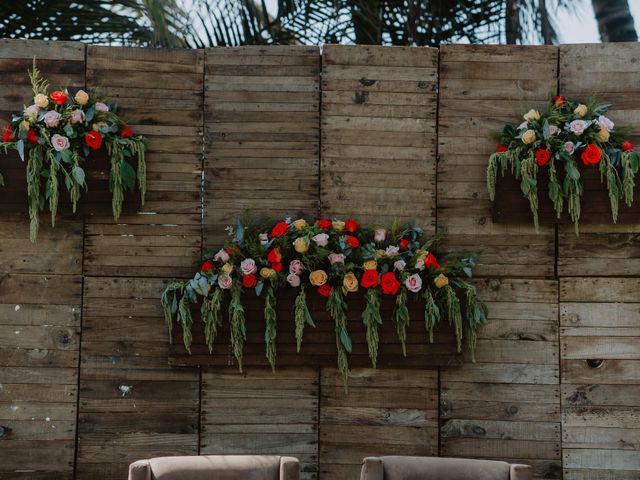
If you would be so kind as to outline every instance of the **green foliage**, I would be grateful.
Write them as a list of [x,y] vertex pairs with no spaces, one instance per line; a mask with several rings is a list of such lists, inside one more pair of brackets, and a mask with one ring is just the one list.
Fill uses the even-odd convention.
[[640,154],[634,151],[623,151],[621,154],[621,165],[623,173],[622,188],[625,202],[627,206],[631,206],[633,201],[633,194],[635,186],[635,175],[637,174],[640,164]]
[[205,327],[205,342],[211,354],[213,350],[213,344],[218,333],[218,329],[223,323],[221,314],[223,291],[222,289],[214,289],[211,298],[205,297],[203,300],[201,308],[201,317]]
[[422,292],[423,297],[425,301],[425,311],[424,315],[425,321],[425,326],[427,331],[429,335],[429,339],[430,343],[433,343],[433,335],[435,326],[439,323],[441,317],[440,310],[430,289],[425,287]]
[[238,362],[239,370],[242,371],[243,349],[246,338],[245,313],[241,300],[242,294],[242,287],[240,283],[234,282],[231,288],[231,296],[229,304],[229,318],[231,334],[231,342],[234,355]]
[[295,300],[294,307],[295,336],[296,338],[296,351],[300,353],[300,350],[303,338],[305,324],[309,325],[315,328],[315,325],[313,321],[306,302],[306,290],[304,286],[301,286],[298,294]]
[[451,285],[447,285],[440,290],[444,298],[444,303],[446,306],[447,319],[449,323],[454,326],[458,352],[461,351],[462,338],[463,334],[462,321],[462,315],[460,302],[454,290]]
[[366,337],[368,348],[368,353],[374,369],[377,365],[377,360],[379,340],[379,336],[378,329],[382,322],[380,311],[380,305],[381,301],[380,296],[380,292],[378,288],[369,288],[365,294],[365,308],[361,317],[363,322],[366,327]]
[[338,357],[338,369],[343,379],[345,390],[347,389],[348,376],[349,372],[348,361],[348,355],[352,350],[352,343],[347,330],[347,315],[346,317],[347,305],[344,296],[340,288],[333,288],[327,300],[326,307],[327,311],[335,322],[336,342]]
[[400,341],[401,341],[403,354],[406,358],[406,329],[410,322],[409,312],[407,306],[407,291],[404,286],[400,288],[395,300],[395,305],[392,314],[392,318],[395,325],[397,334]]
[[276,300],[274,284],[270,282],[266,289],[264,313],[265,323],[266,356],[273,371],[275,372],[276,358],[276,347],[277,325],[277,314],[275,309],[277,300]]

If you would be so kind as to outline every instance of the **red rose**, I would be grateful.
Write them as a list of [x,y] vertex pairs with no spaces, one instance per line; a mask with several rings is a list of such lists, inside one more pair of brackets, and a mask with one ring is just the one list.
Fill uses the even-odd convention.
[[349,219],[345,221],[345,226],[346,230],[353,233],[354,232],[358,229],[359,225],[359,224],[356,220],[352,219]]
[[276,272],[281,272],[282,270],[282,263],[280,262],[275,262],[271,264],[271,268]]
[[288,230],[289,226],[286,222],[283,221],[276,224],[272,229],[271,233],[271,237],[275,238],[276,237],[280,237],[286,234]]
[[633,150],[634,146],[632,142],[628,141],[626,141],[621,144],[622,151],[629,151]]
[[581,154],[581,158],[585,166],[586,165],[594,165],[599,163],[601,159],[602,155],[601,151],[597,146],[593,144],[589,144]]
[[330,294],[332,290],[332,287],[326,283],[318,287],[317,290],[319,294],[325,297],[329,297]]
[[201,268],[201,272],[203,273],[206,273],[212,271],[214,267],[212,260],[207,260],[202,264]]
[[377,286],[378,282],[378,272],[375,270],[365,270],[362,276],[360,283],[363,288],[373,288]]
[[248,275],[244,275],[242,279],[242,283],[243,287],[250,288],[254,287],[257,283],[256,275],[252,274],[246,274]]
[[91,131],[85,134],[85,142],[91,149],[96,150],[100,149],[100,148],[102,144],[102,137],[99,133],[94,131]]
[[347,245],[348,243],[349,248],[354,249],[359,247],[360,246],[360,242],[359,241],[356,237],[352,236],[347,236],[346,239]]
[[[3,133],[3,141],[6,142],[11,142],[13,137],[13,131],[11,127],[11,125],[7,125]],[[630,142],[625,142],[628,143]]]
[[428,253],[424,260],[424,264],[426,268],[427,268],[431,267],[435,269],[439,269],[440,267],[434,255],[430,253]]
[[280,252],[278,248],[272,248],[268,253],[266,259],[271,263],[276,263],[281,262],[282,258],[282,254]]
[[549,161],[551,157],[551,153],[548,150],[544,149],[538,149],[535,153],[535,157],[537,165],[541,167],[545,166]]
[[384,294],[391,294],[395,295],[400,287],[400,283],[393,272],[388,272],[383,274],[380,281],[381,289]]
[[553,100],[554,105],[559,106],[560,106],[564,105],[565,99],[562,95],[558,95],[554,97]]
[[501,144],[497,146],[496,151],[496,152],[500,153],[502,152],[506,152],[508,149],[508,147],[504,145]]
[[50,96],[53,101],[56,105],[64,105],[67,101],[68,97],[65,93],[59,90],[50,94]]
[[332,222],[328,219],[318,219],[316,222],[317,226],[323,229],[327,230],[332,228]]
[[409,245],[409,240],[402,238],[399,242],[399,247],[402,249],[408,249]]
[[34,144],[38,143],[38,140],[35,133],[35,130],[31,129],[29,129],[27,133],[27,141]]
[[120,133],[120,137],[123,138],[129,138],[133,136],[133,130],[127,125],[125,125],[122,129]]

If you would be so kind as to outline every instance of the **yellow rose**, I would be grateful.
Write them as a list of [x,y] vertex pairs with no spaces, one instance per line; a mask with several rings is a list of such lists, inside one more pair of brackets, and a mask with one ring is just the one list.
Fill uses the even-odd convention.
[[368,260],[363,263],[363,268],[366,270],[375,270],[377,267],[377,262],[374,260]]
[[83,90],[79,90],[74,97],[76,102],[80,105],[84,105],[83,106],[87,104],[89,100],[89,95]]
[[23,120],[19,125],[19,130],[24,131],[28,131],[30,128],[30,122],[26,120]]
[[334,230],[338,232],[342,232],[344,230],[345,226],[345,222],[343,221],[332,221],[332,226]]
[[528,130],[523,133],[522,138],[523,143],[527,144],[531,144],[535,142],[536,138],[536,134],[534,130]]
[[356,292],[358,289],[358,281],[354,273],[350,272],[344,276],[343,281],[343,290],[346,292]]
[[577,116],[584,117],[586,114],[588,109],[587,106],[583,104],[579,104],[574,110],[574,114],[579,115]]
[[229,274],[233,271],[234,267],[233,264],[229,263],[225,263],[222,267],[221,270],[225,273]]
[[376,251],[375,249],[375,259],[377,260],[385,256],[385,251],[381,249],[377,249]]
[[93,123],[92,127],[93,131],[98,132],[100,131],[100,128],[105,127],[109,126],[108,125],[106,122],[102,121],[94,123]]
[[314,286],[321,286],[325,284],[328,278],[326,273],[322,270],[316,270],[312,272],[311,273],[309,277],[310,283]]
[[37,106],[41,108],[45,108],[49,105],[49,101],[46,95],[42,94],[37,94],[34,98],[34,102]]
[[596,135],[596,138],[599,142],[604,143],[609,141],[610,135],[609,131],[607,129],[603,128],[601,129],[600,129]]
[[260,271],[260,275],[263,279],[267,279],[269,278],[276,273],[275,270],[271,269],[272,268],[263,267]]
[[450,283],[448,279],[445,275],[441,273],[434,279],[434,283],[437,288],[442,288]]
[[293,243],[294,248],[296,252],[301,253],[306,253],[309,249],[309,243],[306,237],[298,237]]
[[523,119],[529,122],[540,119],[540,114],[537,110],[531,109],[527,112],[527,113],[523,115]]
[[297,231],[299,231],[308,226],[308,223],[303,219],[298,219],[293,222],[292,223],[294,227]]

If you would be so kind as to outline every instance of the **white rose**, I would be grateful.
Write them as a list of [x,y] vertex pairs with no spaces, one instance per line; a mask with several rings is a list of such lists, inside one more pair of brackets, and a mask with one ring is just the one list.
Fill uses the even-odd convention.
[[327,246],[328,245],[329,235],[325,233],[320,233],[311,238],[318,246],[323,247]]
[[301,281],[299,276],[293,273],[290,273],[287,277],[287,281],[292,287],[296,287],[300,286]]
[[345,258],[346,258],[344,254],[340,253],[332,253],[327,256],[329,260],[332,265],[336,263],[343,263],[344,265]]
[[58,134],[54,134],[51,138],[51,143],[53,148],[57,151],[61,151],[66,150],[69,148],[70,144],[69,139],[65,136],[60,135]]
[[402,271],[404,270],[406,266],[406,262],[403,260],[401,259],[394,262],[394,269],[398,271]]
[[395,246],[388,246],[385,250],[385,255],[387,255],[389,257],[394,257],[398,255],[399,253],[399,247]]
[[255,273],[257,271],[257,267],[255,262],[253,259],[249,258],[248,259],[244,259],[241,263],[240,268],[242,272],[242,273],[246,275]]
[[259,239],[261,244],[263,247],[267,245],[268,245],[269,241],[268,234],[266,233],[260,233],[259,235]]
[[105,104],[101,102],[96,102],[95,105],[95,110],[99,112],[107,112],[109,111],[109,107]]
[[575,135],[580,136],[588,126],[587,122],[583,120],[575,120],[570,123],[570,129]]
[[417,274],[414,274],[410,276],[405,280],[405,285],[408,290],[414,293],[418,292],[422,287],[422,281],[421,277]]
[[225,263],[229,261],[229,255],[224,249],[220,249],[214,256],[213,258],[215,261],[219,261],[223,263]]
[[523,119],[529,122],[540,119],[540,114],[537,110],[531,109],[527,112],[527,113],[523,115]]
[[568,141],[564,143],[564,148],[566,152],[570,154],[570,155],[574,153],[575,149],[575,144],[572,142]]
[[611,132],[614,128],[614,124],[610,119],[603,115],[600,115],[596,121],[596,123],[601,127],[599,128],[605,129]]
[[221,289],[230,289],[232,285],[232,279],[228,274],[224,273],[218,277],[218,284]]
[[54,111],[49,111],[44,115],[43,119],[44,123],[50,128],[54,128],[58,126],[62,117],[58,112]]
[[374,241],[377,242],[382,242],[386,240],[386,229],[382,228],[374,230]]

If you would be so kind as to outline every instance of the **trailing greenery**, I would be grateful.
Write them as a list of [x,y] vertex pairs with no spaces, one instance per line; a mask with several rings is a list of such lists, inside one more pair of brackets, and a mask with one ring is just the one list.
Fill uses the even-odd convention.
[[266,357],[275,373],[276,357],[277,318],[276,309],[275,311],[276,303],[275,288],[272,282],[267,287],[266,291],[264,312],[265,326]]
[[347,315],[346,317],[347,306],[343,292],[339,289],[333,289],[329,295],[326,306],[327,311],[334,320],[335,324],[336,341],[336,345],[338,353],[338,369],[343,379],[346,388],[348,380],[349,369],[348,364],[348,356],[352,351],[352,342],[347,330]]
[[366,336],[368,348],[368,352],[373,368],[376,368],[377,362],[379,339],[379,335],[378,330],[380,325],[382,325],[382,320],[380,312],[380,306],[381,294],[378,288],[369,288],[365,294],[365,308],[362,314],[362,320],[366,327]]
[[304,286],[301,286],[295,301],[294,310],[295,331],[296,343],[296,351],[300,353],[303,337],[305,324],[315,328],[315,326],[308,308],[306,298],[306,290]]
[[491,201],[495,200],[496,183],[499,173],[504,176],[508,169],[520,183],[521,191],[529,203],[535,229],[538,230],[539,186],[538,176],[541,171],[548,168],[548,194],[558,218],[562,215],[565,204],[570,218],[578,235],[584,186],[577,160],[580,159],[584,169],[598,166],[602,183],[606,185],[613,223],[618,221],[619,203],[622,198],[630,206],[633,201],[633,193],[640,157],[631,142],[624,139],[628,132],[615,126],[605,115],[611,105],[598,103],[593,97],[584,104],[571,102],[560,96],[555,96],[547,111],[542,113],[532,109],[522,116],[524,120],[519,126],[506,125],[498,138],[500,144],[495,153],[490,155],[487,168],[487,187]]
[[406,329],[410,322],[409,312],[407,306],[407,291],[405,287],[400,287],[399,292],[396,297],[395,304],[392,315],[392,319],[396,327],[397,334],[402,346],[403,355],[406,357]]

